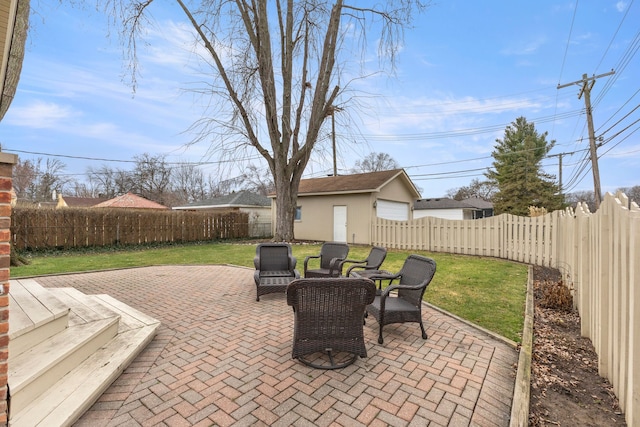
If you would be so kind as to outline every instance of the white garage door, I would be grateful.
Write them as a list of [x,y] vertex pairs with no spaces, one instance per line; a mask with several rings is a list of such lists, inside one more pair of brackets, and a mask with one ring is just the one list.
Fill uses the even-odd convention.
[[377,217],[393,220],[404,221],[409,219],[409,203],[388,201],[377,199],[376,211]]

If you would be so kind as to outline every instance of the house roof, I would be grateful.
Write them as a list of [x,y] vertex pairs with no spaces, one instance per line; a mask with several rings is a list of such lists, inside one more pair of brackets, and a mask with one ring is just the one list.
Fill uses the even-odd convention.
[[65,205],[68,207],[79,207],[81,208],[92,207],[100,203],[107,201],[107,199],[103,198],[91,198],[81,197],[65,196],[59,195],[59,201],[58,205],[60,205],[60,200],[63,200]]
[[235,207],[271,207],[271,202],[268,197],[247,191],[241,191],[239,192],[206,200],[191,203],[187,205],[175,207],[172,209],[195,209],[212,208]]
[[493,205],[492,203],[482,199],[480,198],[475,197],[471,198],[468,198],[461,201],[472,206],[479,209],[493,209]]
[[126,193],[126,194],[107,200],[92,207],[97,208],[104,208],[108,207],[115,208],[124,208],[147,209],[169,209],[168,207],[136,195],[131,193]]
[[379,192],[383,186],[398,177],[404,180],[407,185],[417,198],[420,196],[419,192],[403,169],[395,169],[393,170],[364,173],[349,175],[342,175],[318,178],[314,178],[301,180],[298,191],[298,195],[335,194]]
[[421,199],[417,200],[414,204],[414,210],[437,209],[475,209],[475,207],[462,201],[458,201],[453,199],[445,198],[434,198],[430,199]]

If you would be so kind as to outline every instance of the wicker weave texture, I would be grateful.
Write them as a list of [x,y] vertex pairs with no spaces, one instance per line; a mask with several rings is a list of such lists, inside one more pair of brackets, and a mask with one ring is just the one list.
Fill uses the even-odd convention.
[[254,265],[256,269],[254,273],[254,280],[256,285],[257,297],[258,302],[260,296],[268,293],[285,292],[288,284],[293,280],[300,277],[299,272],[295,269],[297,262],[296,258],[292,254],[291,246],[286,243],[262,243],[256,246],[256,254],[254,258]]
[[[315,277],[319,278],[328,277],[338,277],[340,274],[340,264],[348,255],[349,251],[349,247],[346,243],[336,242],[324,242],[318,255],[307,256],[304,261],[304,278],[310,278]],[[319,268],[315,269],[309,268],[309,261],[312,259],[319,259]]]
[[348,278],[305,279],[294,280],[287,288],[287,304],[293,307],[294,315],[294,327],[292,357],[296,358],[318,352],[325,352],[329,349],[334,352],[347,352],[363,357],[367,356],[363,333],[363,318],[366,306],[374,300],[376,290],[374,283],[368,279]]
[[[405,261],[402,268],[394,277],[399,280],[399,284],[394,284],[385,289],[380,296],[376,297],[372,304],[366,307],[366,311],[374,317],[379,324],[379,343],[383,343],[382,334],[382,329],[385,324],[415,322],[420,324],[423,338],[427,338],[422,319],[422,299],[427,287],[433,278],[436,271],[436,264],[433,259],[417,255],[409,255]],[[391,291],[397,291],[397,296],[390,295]]]

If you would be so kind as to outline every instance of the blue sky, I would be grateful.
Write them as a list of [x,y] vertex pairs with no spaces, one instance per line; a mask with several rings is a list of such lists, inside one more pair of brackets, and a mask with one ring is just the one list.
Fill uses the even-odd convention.
[[[339,173],[347,173],[357,160],[371,152],[386,152],[405,168],[425,197],[442,197],[447,190],[467,185],[492,164],[491,154],[496,138],[502,138],[506,126],[522,115],[557,144],[550,154],[562,154],[562,179],[565,192],[593,190],[584,102],[579,96],[579,84],[560,89],[556,86],[615,70],[615,75],[598,78],[591,92],[596,135],[602,136],[599,164],[603,192],[640,184],[640,56],[640,5],[630,0],[552,1],[525,2],[444,0],[436,2],[406,31],[393,76],[378,75],[352,83],[348,97],[341,98],[345,111],[335,115]],[[244,164],[217,163],[219,156],[202,143],[185,147],[194,137],[186,130],[203,113],[201,102],[185,89],[201,78],[189,53],[191,42],[179,10],[163,1],[154,6],[157,20],[147,36],[151,44],[140,51],[141,75],[135,95],[123,81],[127,65],[115,34],[108,38],[106,18],[93,9],[75,9],[56,0],[31,1],[34,15],[19,87],[14,101],[0,125],[0,141],[3,151],[14,152],[23,159],[54,156],[67,165],[65,172],[82,181],[88,167],[132,168],[132,157],[146,153],[167,155],[168,162],[211,162],[202,166],[205,173],[225,179],[237,175]],[[324,132],[325,150],[313,157],[306,176],[324,176],[334,169]],[[542,161],[546,171],[559,175],[558,155]],[[246,161],[260,165],[259,157],[249,152]],[[365,62],[375,55],[375,49],[369,49]]]

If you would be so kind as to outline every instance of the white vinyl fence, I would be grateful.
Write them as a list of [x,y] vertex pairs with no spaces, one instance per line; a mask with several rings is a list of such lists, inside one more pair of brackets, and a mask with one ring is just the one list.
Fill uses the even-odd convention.
[[495,217],[475,220],[451,220],[429,217],[408,221],[394,221],[377,218],[372,226],[372,244],[392,248],[463,254],[494,257],[560,269],[564,283],[573,290],[574,304],[580,313],[582,334],[591,339],[599,358],[599,373],[612,383],[628,425],[640,425],[640,209],[623,194],[619,193],[615,196],[607,193],[600,207],[595,213],[590,213],[585,204],[533,218],[503,214]]

